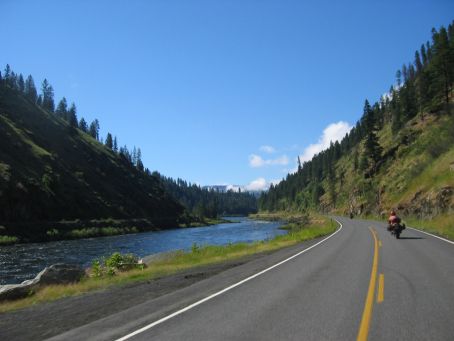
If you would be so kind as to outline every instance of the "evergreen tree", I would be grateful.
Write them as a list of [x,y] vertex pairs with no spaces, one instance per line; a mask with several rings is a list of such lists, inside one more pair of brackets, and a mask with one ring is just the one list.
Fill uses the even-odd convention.
[[139,171],[144,171],[144,167],[143,163],[141,159],[142,155],[141,154],[141,150],[142,149],[138,148],[137,153],[137,157],[136,166]]
[[25,84],[24,79],[22,74],[20,74],[18,80],[18,87],[19,91],[23,94],[25,93]]
[[423,66],[426,66],[428,62],[428,60],[426,52],[426,48],[424,44],[422,44],[420,49],[421,53],[422,62]]
[[377,135],[376,134],[376,125],[374,116],[368,101],[366,99],[364,107],[364,112],[363,117],[365,117],[365,125],[367,133],[365,143],[365,156],[371,161],[371,165],[374,172],[376,171],[377,164],[381,157],[382,148],[379,144]]
[[42,84],[42,107],[46,110],[50,112],[54,112],[54,106],[55,108],[54,101],[54,93],[53,88],[45,78]]
[[99,128],[100,130],[99,122],[96,118],[90,125],[89,130],[89,134],[94,138],[97,140],[99,140]]
[[74,102],[73,102],[70,107],[67,113],[67,119],[70,126],[73,127],[77,128],[78,127],[77,112],[76,106]]
[[26,79],[25,83],[25,87],[24,91],[25,95],[31,102],[36,103],[38,97],[37,92],[33,78],[30,74]]
[[3,76],[5,84],[11,87],[11,77],[12,73],[11,68],[9,64],[6,64],[6,66],[4,72],[4,76]]
[[59,117],[65,120],[67,120],[68,116],[67,100],[64,96],[59,102],[56,109],[55,114]]
[[84,118],[82,117],[79,122],[79,130],[80,128],[83,132],[87,133],[88,131],[88,125]]
[[446,104],[449,105],[449,95],[451,91],[451,87],[453,79],[454,73],[454,66],[452,58],[454,58],[450,54],[448,34],[445,28],[442,26],[438,33],[434,28],[432,32],[434,55],[433,62],[434,72],[436,76],[436,84],[437,92],[442,93]]
[[105,144],[108,148],[112,150],[113,148],[113,142],[112,135],[109,133],[107,133]]
[[113,142],[113,150],[116,154],[118,151],[118,149],[117,138],[115,135]]
[[416,51],[415,54],[415,64],[417,73],[420,74],[423,68],[423,63],[421,61],[420,55],[418,51]]
[[401,70],[397,70],[396,75],[396,79],[398,88],[400,88],[401,84],[401,77],[402,75]]

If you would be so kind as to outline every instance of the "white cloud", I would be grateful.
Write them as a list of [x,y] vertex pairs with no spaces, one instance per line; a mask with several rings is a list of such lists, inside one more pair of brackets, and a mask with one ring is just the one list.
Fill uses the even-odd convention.
[[289,159],[286,155],[282,155],[282,156],[275,159],[264,159],[260,156],[255,154],[251,154],[249,157],[249,163],[250,167],[256,168],[261,167],[268,165],[286,165],[289,163]]
[[253,154],[249,156],[249,164],[250,166],[255,168],[258,167],[262,167],[265,163],[266,162],[262,159],[263,158],[257,155]]
[[276,149],[273,147],[268,145],[264,145],[259,148],[260,150],[260,151],[271,154],[272,153],[276,152]]
[[328,125],[324,130],[322,135],[316,144],[312,144],[305,148],[303,153],[300,157],[301,162],[307,161],[311,160],[314,155],[326,149],[330,146],[330,141],[334,142],[339,141],[352,129],[348,122],[341,121]]
[[269,184],[263,177],[259,178],[250,182],[249,184],[245,186],[245,189],[249,191],[263,191],[268,189],[269,188]]

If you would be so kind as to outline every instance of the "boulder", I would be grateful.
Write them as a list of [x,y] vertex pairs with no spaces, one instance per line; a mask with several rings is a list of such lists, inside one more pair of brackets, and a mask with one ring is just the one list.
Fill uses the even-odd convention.
[[68,284],[77,282],[84,276],[85,272],[80,266],[68,264],[59,263],[47,267],[36,276],[35,279],[38,279],[40,285],[59,284]]
[[54,284],[68,284],[77,282],[84,276],[85,272],[80,266],[60,263],[47,267],[43,270],[33,279],[24,281],[20,284],[12,284],[0,286],[0,301],[17,299],[26,297],[32,295],[35,290],[42,286]]

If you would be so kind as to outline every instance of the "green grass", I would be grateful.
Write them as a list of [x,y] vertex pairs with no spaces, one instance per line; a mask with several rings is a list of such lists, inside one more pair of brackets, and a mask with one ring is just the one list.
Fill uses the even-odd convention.
[[329,234],[335,231],[337,225],[334,221],[324,218],[319,218],[316,223],[304,226],[300,225],[285,235],[278,236],[270,240],[251,243],[237,243],[224,246],[201,246],[194,244],[192,250],[188,252],[178,251],[150,263],[148,267],[142,270],[137,269],[126,272],[120,272],[114,276],[97,278],[93,277],[86,277],[79,283],[68,285],[54,285],[45,287],[39,290],[32,296],[20,300],[0,303],[0,313],[18,309],[40,303],[52,301],[65,297],[79,295],[94,290],[106,288],[115,285],[123,285],[128,283],[142,281],[174,274],[180,271],[200,266],[219,263],[237,259],[259,253],[269,252],[296,244],[303,241],[312,239]]
[[454,214],[444,214],[436,216],[432,219],[420,219],[412,217],[405,219],[407,225],[415,228],[435,234],[449,239],[454,241]]
[[18,242],[18,238],[14,236],[2,235],[0,235],[0,245],[4,245],[13,244]]

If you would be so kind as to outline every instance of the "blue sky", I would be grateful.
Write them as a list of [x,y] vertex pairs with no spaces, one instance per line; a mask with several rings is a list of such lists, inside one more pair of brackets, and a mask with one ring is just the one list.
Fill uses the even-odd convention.
[[431,28],[449,24],[453,18],[454,1],[429,1],[227,1],[42,1],[0,0],[0,65],[10,64],[14,71],[32,75],[38,84],[46,77],[54,87],[56,102],[63,96],[76,103],[79,115],[89,120],[100,119],[102,136],[109,132],[118,136],[120,144],[141,147],[145,166],[169,176],[183,178],[203,185],[238,184],[258,188],[283,177],[296,166],[296,156],[308,157],[334,138],[341,137],[362,114],[364,100],[376,101],[393,83],[396,70],[413,59],[415,50],[430,37]]

